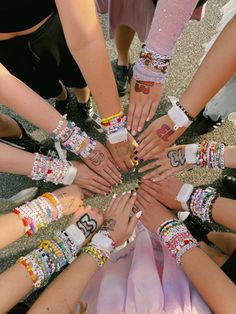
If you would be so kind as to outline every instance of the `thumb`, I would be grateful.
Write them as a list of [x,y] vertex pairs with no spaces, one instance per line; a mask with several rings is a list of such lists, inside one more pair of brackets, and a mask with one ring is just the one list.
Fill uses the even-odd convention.
[[128,234],[130,235],[132,234],[137,223],[142,214],[142,211],[137,212],[139,213],[134,214],[131,218],[129,222],[128,229]]

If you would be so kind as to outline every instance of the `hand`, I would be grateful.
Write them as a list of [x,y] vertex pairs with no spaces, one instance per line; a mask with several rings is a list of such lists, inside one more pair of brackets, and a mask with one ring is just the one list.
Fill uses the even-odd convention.
[[147,193],[151,196],[156,200],[160,202],[167,207],[171,209],[178,210],[182,211],[183,210],[180,203],[176,200],[179,191],[184,183],[178,179],[174,177],[169,177],[159,182],[154,182],[150,180],[143,180],[138,191],[138,196],[142,197],[142,193],[143,191]]
[[146,121],[150,121],[156,112],[162,93],[163,89],[163,85],[158,83],[142,81],[138,81],[132,78],[131,82],[129,102],[128,118],[127,123],[127,129],[132,130],[131,135],[135,136],[137,132],[141,132],[143,128]]
[[174,124],[167,114],[153,121],[148,127],[139,137],[140,144],[137,150],[138,152],[138,156],[139,160],[143,160],[145,161],[151,159],[156,159],[156,154],[172,144],[187,128],[180,128],[174,132],[173,128]]
[[127,141],[125,141],[115,144],[111,144],[107,139],[106,145],[115,161],[117,165],[122,171],[127,172],[128,172],[129,168],[133,168],[136,163],[137,165],[137,163],[133,158],[133,151],[138,145],[132,136],[128,133],[128,137]]
[[83,163],[76,161],[72,161],[73,166],[77,168],[77,174],[73,183],[74,184],[78,185],[80,188],[85,189],[92,192],[93,193],[97,193],[103,195],[105,195],[111,191],[111,184]]
[[104,216],[104,220],[103,225],[101,229],[108,230],[110,234],[113,241],[115,242],[116,246],[118,246],[125,242],[132,234],[134,230],[136,224],[138,219],[134,213],[130,219],[132,211],[136,198],[136,192],[132,196],[131,192],[127,192],[126,194],[116,198],[112,199],[107,210],[105,211]]
[[85,236],[86,240],[84,244],[86,244],[91,238],[95,232],[99,229],[103,222],[103,213],[101,212],[96,208],[90,207],[92,206],[87,206],[85,209],[84,207],[79,211],[75,212],[70,221],[70,224],[74,224],[82,231]]
[[60,201],[63,208],[63,216],[71,214],[83,208],[83,202],[84,196],[81,190],[78,186],[74,185],[70,185],[56,190],[52,194],[56,195],[59,200]]
[[142,177],[144,180],[151,179],[156,182],[156,181],[160,181],[164,179],[174,173],[177,172],[181,171],[190,166],[190,165],[186,163],[185,154],[185,145],[179,145],[177,146],[173,146],[164,150],[164,151],[156,153],[155,161],[153,161],[142,167],[137,171],[141,173],[156,167],[157,168]]
[[148,193],[142,189],[142,193],[138,192],[137,199],[135,203],[136,207],[143,212],[143,214],[140,220],[144,225],[147,229],[154,233],[155,232],[156,232],[160,225],[167,220],[175,218],[175,216],[163,205],[155,199]]
[[121,175],[114,164],[114,162],[109,152],[102,144],[97,141],[96,140],[96,145],[95,149],[91,152],[89,156],[85,158],[82,158],[85,163],[90,168],[93,170],[107,181],[110,185],[114,185],[119,183],[121,179]]

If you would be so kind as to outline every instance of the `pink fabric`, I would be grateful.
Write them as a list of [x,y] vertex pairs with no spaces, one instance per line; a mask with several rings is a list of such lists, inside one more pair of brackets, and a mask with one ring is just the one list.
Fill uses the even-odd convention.
[[87,303],[88,308],[86,313],[93,314],[187,314],[191,313],[198,314],[210,314],[211,312],[195,290],[191,286],[187,278],[181,269],[176,264],[165,248],[162,248],[158,240],[153,237],[140,223],[136,229],[137,236],[133,242],[123,249],[113,255],[113,262],[109,262],[100,270],[95,275],[91,280],[81,299],[82,303]]

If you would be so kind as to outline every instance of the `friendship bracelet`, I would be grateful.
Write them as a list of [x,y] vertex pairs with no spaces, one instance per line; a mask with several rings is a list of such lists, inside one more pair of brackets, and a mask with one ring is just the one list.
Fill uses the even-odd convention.
[[179,265],[181,261],[181,257],[187,252],[191,249],[199,246],[197,242],[192,236],[188,230],[185,225],[178,220],[174,219],[172,219],[163,223],[158,229],[157,233],[159,236],[160,240],[169,250],[171,254],[175,259],[177,264]]
[[201,167],[211,168],[218,169],[223,169],[225,168],[224,161],[224,154],[225,146],[223,143],[209,142],[205,141],[205,142],[198,144],[196,154],[196,164]]

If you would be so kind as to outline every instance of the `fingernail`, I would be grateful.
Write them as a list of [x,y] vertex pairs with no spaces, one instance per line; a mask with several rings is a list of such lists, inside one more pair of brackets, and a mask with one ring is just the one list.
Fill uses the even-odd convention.
[[115,199],[117,195],[115,194],[114,193],[112,198]]
[[92,197],[96,197],[96,193],[95,195],[94,193]]
[[119,183],[120,184],[124,181],[120,180]]
[[123,192],[122,195],[124,196],[126,193],[127,192]]
[[142,214],[142,211],[138,211],[140,212],[136,213],[136,215],[135,215],[138,220],[141,216]]
[[136,196],[137,195],[136,191],[135,191],[132,196]]
[[142,163],[144,160],[142,159],[138,160]]
[[138,181],[138,185],[142,184],[140,183],[142,182]]
[[133,137],[134,136],[136,135],[136,131],[133,130],[132,133]]
[[139,188],[140,187],[135,187],[135,191],[137,191]]
[[119,184],[120,183],[116,183],[115,186],[117,187]]
[[140,126],[138,129],[138,132],[141,132],[142,128]]
[[140,140],[135,141],[138,143],[140,143]]
[[146,122],[150,121],[150,117],[149,116],[146,120]]
[[135,149],[134,154],[138,154],[138,151],[136,150]]
[[130,126],[127,126],[127,130],[130,131],[131,127],[130,129]]

